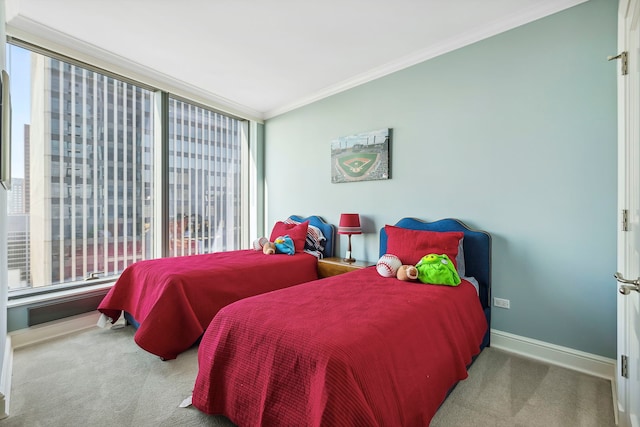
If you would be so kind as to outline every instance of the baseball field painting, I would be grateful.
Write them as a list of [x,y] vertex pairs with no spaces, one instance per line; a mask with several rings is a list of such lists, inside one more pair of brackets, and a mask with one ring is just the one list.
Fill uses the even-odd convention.
[[375,180],[384,180],[390,178],[389,167],[389,148],[391,129],[381,129],[348,136],[340,137],[331,142],[331,164],[332,170],[331,177],[332,183],[342,183]]

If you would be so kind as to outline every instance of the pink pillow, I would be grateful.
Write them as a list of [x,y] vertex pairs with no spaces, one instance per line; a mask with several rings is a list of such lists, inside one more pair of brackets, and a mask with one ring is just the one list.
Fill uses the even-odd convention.
[[278,237],[288,235],[293,240],[296,253],[300,252],[304,252],[304,248],[309,222],[308,220],[299,224],[290,224],[279,221],[274,225],[269,242],[273,242]]
[[422,230],[413,230],[389,225],[385,225],[385,229],[387,236],[387,246],[386,253],[393,254],[400,258],[403,264],[408,265],[414,265],[424,256],[432,253],[440,255],[445,254],[449,257],[457,269],[456,260],[460,241],[464,236],[464,232],[441,232]]

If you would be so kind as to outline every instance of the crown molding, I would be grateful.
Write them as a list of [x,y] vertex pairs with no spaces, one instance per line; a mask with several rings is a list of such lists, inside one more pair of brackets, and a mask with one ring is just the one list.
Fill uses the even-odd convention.
[[495,21],[489,25],[464,33],[408,55],[333,85],[327,87],[309,96],[280,107],[265,112],[263,117],[266,120],[361,85],[428,60],[526,24],[580,4],[590,0],[548,0],[508,18]]
[[7,4],[7,34],[11,36],[118,74],[123,76],[211,107],[229,114],[259,122],[266,120],[361,85],[482,40],[583,3],[589,0],[546,0],[539,2],[527,9],[493,22],[480,28],[475,28],[464,33],[397,59],[350,78],[329,86],[309,95],[267,111],[260,111],[215,94],[108,51],[32,20],[21,14],[18,0],[6,0]]
[[23,16],[14,11],[14,15],[7,23],[6,29],[7,35],[80,61],[156,88],[211,107],[223,112],[246,119],[262,122],[263,114],[259,111],[220,96],[123,57]]

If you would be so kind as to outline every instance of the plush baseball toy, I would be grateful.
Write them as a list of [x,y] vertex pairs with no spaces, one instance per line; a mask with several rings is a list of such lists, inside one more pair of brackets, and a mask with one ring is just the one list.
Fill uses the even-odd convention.
[[402,281],[412,281],[418,279],[418,271],[416,267],[412,265],[401,265],[397,271],[396,278]]
[[266,244],[270,243],[267,237],[261,237],[253,241],[252,245],[254,250],[258,251],[262,251],[265,245]]
[[398,257],[392,254],[385,254],[381,256],[376,264],[376,269],[379,274],[383,277],[395,277],[399,268],[401,267],[402,263]]

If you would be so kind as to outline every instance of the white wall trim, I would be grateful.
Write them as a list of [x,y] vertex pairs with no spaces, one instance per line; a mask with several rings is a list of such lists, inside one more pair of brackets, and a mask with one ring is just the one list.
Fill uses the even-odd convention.
[[212,107],[223,112],[250,120],[262,122],[262,113],[246,106],[165,74],[86,42],[78,39],[21,15],[15,12],[6,27],[8,35],[35,45],[110,71],[126,77]]
[[12,349],[16,349],[62,336],[96,327],[100,314],[98,311],[91,312],[62,319],[14,331],[9,334],[13,345]]
[[6,338],[5,350],[2,363],[2,371],[0,377],[0,419],[6,418],[9,414],[9,408],[11,384],[13,357],[13,350],[11,344],[11,339],[8,335]]
[[491,329],[491,347],[532,359],[584,373],[609,380],[614,384],[616,373],[616,360],[566,347],[560,346],[537,340],[493,329]]
[[2,363],[3,368],[0,379],[0,419],[6,418],[9,414],[9,408],[13,359],[13,350],[19,348],[45,341],[54,338],[97,327],[97,322],[100,316],[98,311],[92,312],[70,317],[15,331],[8,334],[6,341],[5,352]]
[[553,14],[588,1],[589,0],[549,0],[537,4],[530,9],[494,23],[440,42],[436,45],[429,47],[370,70],[366,72],[325,88],[307,97],[298,100],[292,103],[265,112],[262,118],[266,120],[312,103],[390,74],[488,38]]
[[360,85],[460,48],[583,3],[589,0],[545,0],[536,2],[530,7],[482,27],[471,29],[465,33],[443,41],[327,87],[289,103],[264,112],[193,86],[187,82],[181,81],[129,59],[125,58],[81,40],[22,15],[18,1],[10,1],[7,10],[7,31],[9,35],[111,71],[158,88],[172,92],[197,102],[212,106],[225,112],[259,122],[309,104]]

